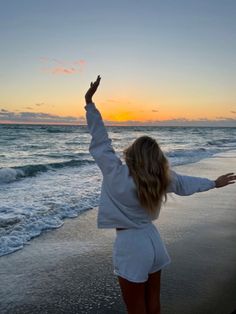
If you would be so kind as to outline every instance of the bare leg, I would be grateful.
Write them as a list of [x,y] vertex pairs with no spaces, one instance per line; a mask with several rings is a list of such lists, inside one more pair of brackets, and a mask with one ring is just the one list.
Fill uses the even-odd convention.
[[146,284],[145,290],[146,288],[146,302],[147,314],[159,314],[161,313],[160,298],[160,293],[161,275],[161,271],[159,271],[148,275],[150,276],[149,277],[148,280],[145,284]]
[[119,276],[118,275],[118,279],[120,286],[124,302],[125,302],[128,314],[148,314],[147,309],[146,311],[145,294],[145,282],[141,283],[137,283],[129,281]]

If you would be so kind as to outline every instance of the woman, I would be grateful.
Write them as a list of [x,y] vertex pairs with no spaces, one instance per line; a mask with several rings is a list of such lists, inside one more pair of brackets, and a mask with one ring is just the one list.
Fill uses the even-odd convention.
[[96,91],[101,79],[99,75],[95,83],[91,82],[90,87],[85,96],[86,106],[86,116],[89,131],[92,137],[89,150],[103,174],[103,179],[97,220],[98,228],[116,228],[116,238],[113,249],[114,274],[118,276],[121,292],[129,314],[160,314],[160,283],[161,271],[164,266],[170,263],[170,258],[156,226],[151,222],[158,217],[162,202],[166,200],[166,195],[169,191],[181,195],[190,195],[194,193],[225,186],[234,183],[236,176],[232,173],[221,176],[215,181],[203,178],[180,175],[169,169],[168,161],[154,138],[146,136],[139,137],[124,151],[125,165],[120,160],[113,149],[100,113],[93,102],[92,97]]

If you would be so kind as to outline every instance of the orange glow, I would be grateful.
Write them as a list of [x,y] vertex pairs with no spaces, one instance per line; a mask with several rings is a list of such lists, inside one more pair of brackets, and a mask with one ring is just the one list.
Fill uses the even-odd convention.
[[[216,120],[220,117],[235,118],[234,103],[229,99],[227,103],[223,99],[215,100],[205,95],[199,96],[194,98],[192,94],[181,95],[180,91],[173,90],[172,94],[166,90],[152,94],[149,87],[129,87],[123,90],[119,85],[118,89],[114,87],[109,89],[108,87],[101,89],[94,98],[94,102],[105,120],[112,124],[112,121],[120,123],[123,122],[135,121],[145,123],[156,121],[160,121],[180,119],[194,120],[203,119]],[[64,81],[60,81],[51,88],[46,86],[40,87],[40,97],[34,95],[36,90],[38,93],[38,86],[33,86],[30,94],[28,89],[22,89],[17,93],[7,93],[7,90],[3,90],[2,97],[1,109],[16,113],[24,112],[35,113],[42,113],[65,117],[69,116],[74,117],[85,117],[85,111],[84,92],[87,88],[87,82],[76,91],[76,86],[65,85]],[[2,120],[0,123],[16,123],[13,121],[6,121]],[[25,123],[36,123],[34,121]]]

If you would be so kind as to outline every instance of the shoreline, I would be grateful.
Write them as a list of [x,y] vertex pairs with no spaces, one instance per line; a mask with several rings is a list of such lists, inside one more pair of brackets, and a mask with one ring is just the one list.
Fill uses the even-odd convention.
[[[115,236],[115,229],[97,229],[96,221],[97,209],[91,209],[72,219],[66,219],[63,226],[59,229],[46,231],[39,236],[31,240],[29,245],[11,254],[5,255],[0,258],[0,313],[82,313],[126,313],[116,278],[113,274],[112,259],[112,247]],[[154,222],[158,227],[172,260],[171,264],[164,268],[162,275],[162,290],[161,294],[163,314],[229,314],[236,309],[236,252],[235,248],[236,238],[236,192],[235,184],[221,189],[216,189],[186,197],[175,196],[170,195],[166,205],[162,208],[159,219]],[[236,150],[214,155],[210,158],[203,159],[196,163],[173,167],[178,172],[188,175],[204,176],[214,180],[220,175],[233,171],[232,167],[236,164]]]

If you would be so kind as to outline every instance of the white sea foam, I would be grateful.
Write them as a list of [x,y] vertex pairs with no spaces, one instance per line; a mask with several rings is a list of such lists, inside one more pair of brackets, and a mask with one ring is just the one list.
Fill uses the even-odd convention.
[[0,170],[0,183],[9,183],[15,181],[19,176],[23,176],[24,174],[24,172],[22,170],[9,168],[3,168],[1,169]]
[[[0,189],[1,198],[0,211],[0,256],[11,253],[21,248],[33,238],[40,235],[45,230],[58,228],[62,226],[65,218],[74,218],[84,211],[93,208],[98,205],[99,196],[101,181],[101,175],[98,168],[94,165],[82,168],[63,168],[58,171],[46,172],[37,177],[28,177],[20,182],[12,182],[9,189],[9,185],[2,185]],[[96,186],[93,185],[97,182]]]

